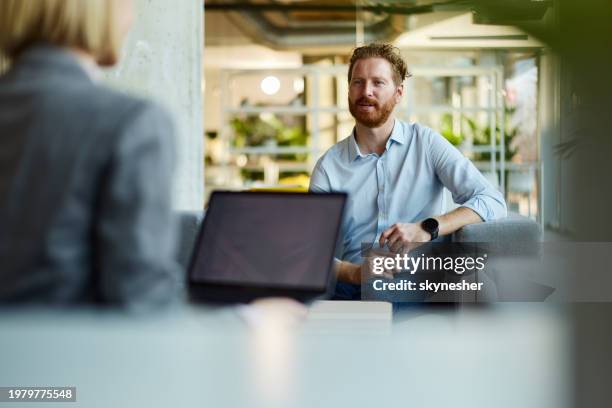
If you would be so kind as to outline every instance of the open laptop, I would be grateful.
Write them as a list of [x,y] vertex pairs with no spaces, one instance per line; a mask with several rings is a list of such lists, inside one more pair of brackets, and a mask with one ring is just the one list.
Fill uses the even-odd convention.
[[190,298],[195,301],[222,302],[248,302],[259,297],[278,296],[290,297],[300,301],[306,301],[332,294],[334,280],[333,270],[333,258],[339,234],[346,194],[342,193],[319,194],[313,193],[255,192],[218,192],[213,192],[194,250],[188,276]]

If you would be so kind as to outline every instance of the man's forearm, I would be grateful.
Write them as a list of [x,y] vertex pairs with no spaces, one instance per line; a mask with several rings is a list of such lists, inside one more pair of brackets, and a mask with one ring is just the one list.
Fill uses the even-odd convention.
[[[481,218],[476,212],[469,208],[465,207],[459,207],[451,212],[435,217],[439,225],[439,230],[438,235],[442,236],[450,234],[466,225],[483,222]],[[390,239],[390,247],[398,242],[426,242],[430,236],[427,232],[423,230],[418,222],[413,224],[396,224],[382,234],[380,243],[381,247],[385,244],[385,240]],[[361,265],[345,261],[338,261],[336,264],[336,275],[338,281],[348,283],[359,284],[361,280]],[[406,230],[407,226],[410,229]]]
[[459,207],[454,210],[442,215],[435,217],[439,224],[439,235],[441,236],[451,234],[466,225],[478,223],[482,222],[482,218],[477,213],[471,209],[466,207]]

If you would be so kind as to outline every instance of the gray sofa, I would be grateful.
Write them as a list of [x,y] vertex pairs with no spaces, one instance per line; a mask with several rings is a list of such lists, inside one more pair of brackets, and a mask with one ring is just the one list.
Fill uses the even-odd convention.
[[489,254],[484,274],[474,275],[475,281],[484,283],[483,291],[476,293],[461,296],[460,302],[528,301],[544,301],[554,289],[550,286],[539,284],[533,281],[534,274],[538,271],[542,248],[542,230],[539,224],[532,219],[516,214],[511,213],[507,218],[485,223],[469,225],[455,232],[452,236],[452,242],[477,243],[473,249],[478,255]]
[[515,213],[510,213],[508,217],[498,220],[484,223],[468,225],[455,232],[451,238],[453,242],[487,242],[491,243],[534,242],[539,242],[542,238],[542,231],[540,225],[533,220]]

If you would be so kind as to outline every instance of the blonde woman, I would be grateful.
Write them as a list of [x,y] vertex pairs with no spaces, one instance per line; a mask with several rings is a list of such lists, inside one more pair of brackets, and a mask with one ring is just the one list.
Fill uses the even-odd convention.
[[174,155],[172,123],[167,113],[151,103],[112,91],[96,81],[96,66],[111,66],[117,62],[120,46],[131,24],[133,12],[130,0],[1,0],[0,5],[0,51],[10,62],[10,68],[0,79],[0,302],[30,302],[58,304],[97,302],[119,305],[146,305],[166,302],[176,297],[182,279],[173,258],[175,237],[170,211],[171,207],[170,189]]

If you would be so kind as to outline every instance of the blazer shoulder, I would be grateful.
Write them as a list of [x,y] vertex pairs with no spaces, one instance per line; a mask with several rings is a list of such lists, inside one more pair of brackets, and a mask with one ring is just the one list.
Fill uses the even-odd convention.
[[152,131],[159,131],[166,130],[174,127],[172,117],[166,108],[154,101],[130,95],[125,94],[107,87],[99,87],[99,94],[96,109],[100,112],[108,112],[109,115],[116,118],[117,125],[121,127],[133,127],[146,128]]
[[161,129],[172,128],[173,126],[170,114],[160,105],[155,102],[121,92],[105,85],[93,84],[89,86],[68,86],[50,92],[46,108],[51,111],[56,111],[58,118],[74,118],[78,122],[85,122],[90,129],[96,129],[96,133],[121,133],[126,129],[135,126]]
[[85,91],[77,92],[73,99],[76,103],[83,102],[87,99],[91,108],[101,115],[106,115],[117,118],[127,115],[142,114],[148,114],[152,116],[157,116],[167,120],[169,116],[165,109],[155,102],[119,91],[105,85],[95,84],[91,90]]

